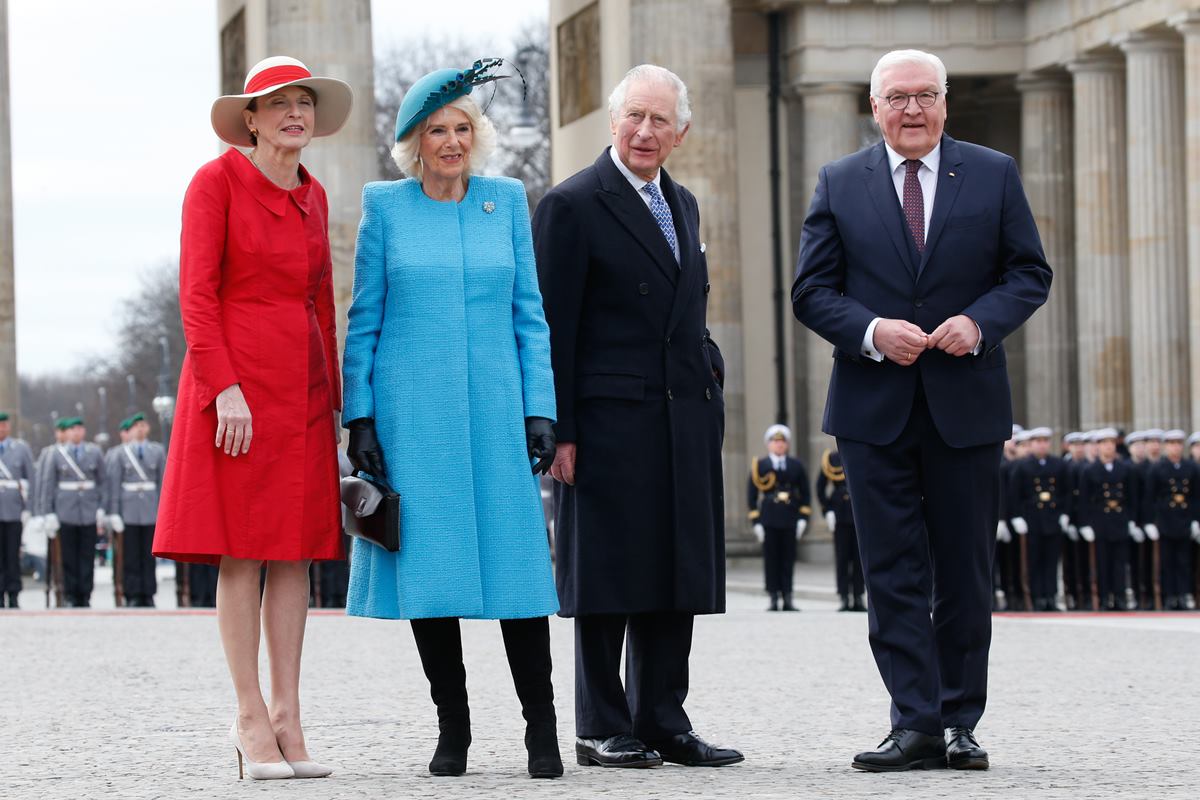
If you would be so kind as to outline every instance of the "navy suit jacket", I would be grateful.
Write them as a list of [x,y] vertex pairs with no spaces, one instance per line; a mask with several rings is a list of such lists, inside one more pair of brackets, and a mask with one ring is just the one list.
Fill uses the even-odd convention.
[[[920,378],[934,423],[945,442],[954,448],[1001,442],[1011,435],[1012,409],[1003,343],[1047,298],[1052,275],[1012,157],[943,135],[938,180],[924,252],[918,253],[904,221],[882,141],[823,167],[803,229],[792,297],[796,318],[834,345],[834,362],[823,427],[829,435],[880,446],[894,442],[907,423]],[[910,368],[887,360],[876,362],[864,356],[861,340],[874,317],[902,319],[915,323],[928,333],[956,314],[966,314],[981,328],[984,352],[955,358],[939,350],[926,350]]]

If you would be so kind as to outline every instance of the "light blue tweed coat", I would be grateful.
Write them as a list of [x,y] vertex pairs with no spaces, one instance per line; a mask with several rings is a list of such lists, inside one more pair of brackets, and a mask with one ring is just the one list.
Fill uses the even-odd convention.
[[373,416],[392,485],[402,496],[402,547],[396,555],[355,539],[347,606],[350,615],[402,619],[434,617],[523,618],[552,614],[558,609],[537,479],[532,475],[525,442],[524,417],[556,418],[549,339],[538,285],[526,197],[522,184],[514,179],[473,176],[462,202],[438,202],[427,197],[416,179],[368,184],[363,191],[363,213],[357,240],[354,286],[344,353],[344,420]]

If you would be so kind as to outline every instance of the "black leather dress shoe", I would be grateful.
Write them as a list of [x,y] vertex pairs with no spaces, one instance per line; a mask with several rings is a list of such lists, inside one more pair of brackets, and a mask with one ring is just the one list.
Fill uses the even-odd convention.
[[577,738],[576,743],[577,763],[582,766],[592,766],[630,768],[648,768],[662,766],[663,760],[660,755],[643,742],[628,734],[619,734],[602,739]]
[[875,750],[863,752],[855,756],[851,766],[857,769],[874,772],[899,771],[915,769],[934,769],[946,767],[946,744],[942,737],[925,734],[918,731],[905,729],[894,729]]
[[978,743],[971,728],[963,727],[952,727],[945,730],[947,764],[950,768],[983,770],[989,768],[988,754]]
[[661,756],[663,761],[688,766],[698,766],[717,767],[735,764],[744,761],[744,755],[735,749],[712,745],[703,740],[692,731],[676,735],[666,740],[655,740],[651,745]]

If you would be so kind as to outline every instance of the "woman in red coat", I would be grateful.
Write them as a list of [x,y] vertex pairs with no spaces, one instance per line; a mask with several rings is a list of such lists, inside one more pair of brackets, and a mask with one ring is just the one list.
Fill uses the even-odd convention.
[[[326,192],[299,162],[302,149],[313,137],[336,133],[348,116],[352,92],[343,81],[315,77],[294,58],[272,57],[250,70],[243,94],[218,98],[211,111],[214,130],[229,144],[253,147],[247,155],[234,148],[199,169],[185,194],[180,257],[180,306],[188,348],[180,377],[177,418],[166,471],[154,545],[155,555],[182,561],[219,564],[218,625],[238,700],[238,714],[229,736],[253,778],[322,777],[331,771],[309,760],[300,723],[298,686],[301,651],[307,611],[309,561],[343,558],[340,540],[336,418],[340,403]],[[271,671],[271,704],[265,703],[258,680],[259,627],[265,635]],[[260,570],[265,564],[267,576],[260,607]]]

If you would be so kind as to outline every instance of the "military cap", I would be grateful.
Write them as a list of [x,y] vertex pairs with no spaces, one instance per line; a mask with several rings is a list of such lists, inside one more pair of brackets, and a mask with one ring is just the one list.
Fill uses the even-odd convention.
[[10,417],[8,413],[6,412],[0,411],[0,421],[8,421]]
[[1189,436],[1186,442],[1188,446],[1198,443],[1200,443],[1200,431],[1196,431]]
[[1146,440],[1145,439],[1146,437],[1144,431],[1132,431],[1125,436],[1125,444],[1131,444]]
[[1052,438],[1053,432],[1051,428],[1042,426],[1034,428],[1029,431],[1029,439],[1040,438]]
[[1086,441],[1086,434],[1078,431],[1073,431],[1066,434],[1063,438],[1065,443],[1070,444],[1080,443]]
[[1099,442],[1110,439],[1115,440],[1118,438],[1118,433],[1116,429],[1111,427],[1107,427],[1092,431],[1090,435],[1090,441],[1095,442]]
[[125,418],[118,423],[118,429],[121,431],[126,431],[131,427],[132,423],[131,418]]
[[1171,429],[1164,432],[1163,441],[1185,441],[1187,434],[1181,429]]
[[770,425],[764,435],[764,443],[768,443],[772,440],[778,438],[782,438],[790,443],[792,440],[792,434],[790,430],[787,426],[780,424]]
[[1144,439],[1149,440],[1162,441],[1165,433],[1163,429],[1152,428],[1143,431]]

